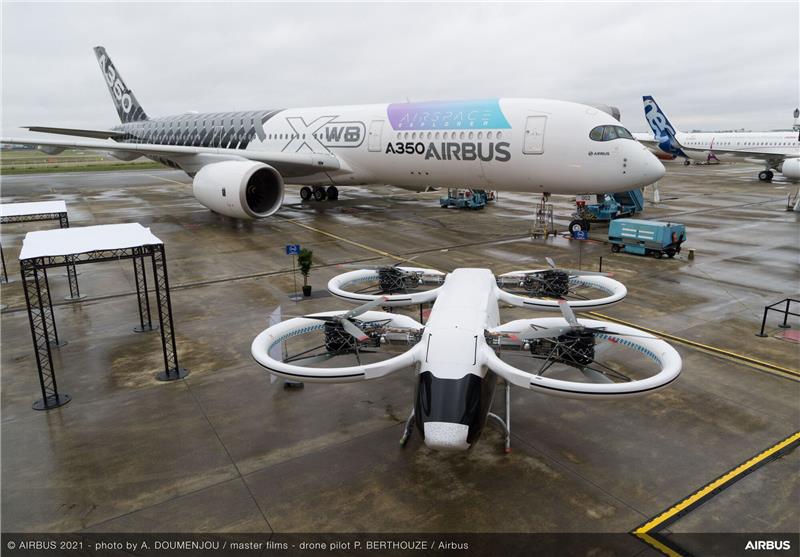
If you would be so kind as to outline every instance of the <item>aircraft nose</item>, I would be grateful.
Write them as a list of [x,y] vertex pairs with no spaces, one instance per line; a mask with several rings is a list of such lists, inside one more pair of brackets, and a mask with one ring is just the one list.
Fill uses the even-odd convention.
[[643,148],[641,166],[642,164],[642,185],[649,185],[661,179],[665,175],[666,171],[664,166],[658,158],[645,148]]
[[469,429],[467,425],[457,423],[443,422],[424,422],[424,430],[425,444],[429,447],[436,450],[444,450],[448,451],[465,450],[469,448],[469,444],[467,440]]

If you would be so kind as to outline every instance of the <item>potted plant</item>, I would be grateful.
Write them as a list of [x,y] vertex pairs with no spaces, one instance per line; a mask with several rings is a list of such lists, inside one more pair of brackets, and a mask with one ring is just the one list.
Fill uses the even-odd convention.
[[312,265],[313,251],[302,247],[298,255],[298,263],[300,271],[303,276],[304,283],[302,288],[304,296],[311,296],[311,287],[308,283],[308,278]]

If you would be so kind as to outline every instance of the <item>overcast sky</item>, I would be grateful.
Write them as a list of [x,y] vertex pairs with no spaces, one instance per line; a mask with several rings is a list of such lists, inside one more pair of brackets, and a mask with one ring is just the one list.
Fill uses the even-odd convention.
[[771,129],[792,127],[792,110],[800,104],[800,13],[798,1],[741,3],[411,4],[330,3],[326,4],[102,3],[31,4],[2,1],[2,135],[22,135],[17,126],[34,124],[102,128],[119,123],[91,47],[103,44],[117,68],[150,116],[189,111],[217,111],[416,100],[500,97],[541,97],[612,104],[621,108],[623,121],[633,132],[646,130],[640,96],[652,93],[678,129]]

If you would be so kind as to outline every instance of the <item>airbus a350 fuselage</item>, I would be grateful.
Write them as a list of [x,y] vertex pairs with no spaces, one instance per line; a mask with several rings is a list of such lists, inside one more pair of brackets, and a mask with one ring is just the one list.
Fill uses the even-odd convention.
[[[631,190],[657,181],[664,173],[664,166],[608,113],[596,107],[564,101],[541,99],[494,99],[316,107],[218,113],[192,113],[149,119],[102,47],[94,49],[122,124],[107,130],[87,130],[31,126],[33,131],[88,137],[95,141],[45,141],[7,138],[4,142],[33,144],[52,154],[69,147],[104,150],[123,160],[144,156],[182,170],[194,177],[194,193],[199,202],[217,212],[237,218],[263,218],[277,211],[283,200],[285,182],[314,186],[314,198],[324,199],[326,188],[338,197],[337,186],[379,183],[415,187],[438,186],[560,194],[595,193]],[[300,193],[307,199],[313,190],[307,188]]]
[[[588,133],[597,126],[619,126],[619,122],[598,109],[574,103],[542,99],[497,99],[493,100],[339,106],[228,113],[189,114],[122,124],[113,129],[125,133],[117,141],[216,148],[254,153],[299,153],[334,154],[341,162],[341,168],[291,178],[293,183],[325,186],[382,183],[411,186],[439,186],[573,194],[597,190],[610,191],[628,190],[656,181],[663,172],[661,165],[638,143],[629,139],[601,142],[591,140]],[[187,171],[197,172],[190,164]]]

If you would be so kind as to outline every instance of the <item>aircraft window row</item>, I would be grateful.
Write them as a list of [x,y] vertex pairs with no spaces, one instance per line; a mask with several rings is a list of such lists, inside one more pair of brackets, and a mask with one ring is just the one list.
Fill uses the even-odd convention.
[[[788,146],[792,146],[793,142],[752,142],[748,141],[744,142],[739,141],[735,142],[736,146],[753,147],[759,147],[764,146],[769,147]],[[711,143],[707,141],[688,141],[685,143],[689,145],[702,146],[707,145],[711,146]],[[717,142],[713,145],[720,146],[730,146],[734,145],[734,141],[729,141],[727,142]]]
[[624,127],[611,125],[605,125],[603,126],[597,126],[590,131],[589,138],[595,141],[608,141],[620,138],[627,139],[634,139],[630,132],[626,129]]
[[268,134],[267,139],[271,140],[273,139],[277,140],[300,139],[300,138],[305,139],[307,135],[303,134],[302,135],[298,134]]
[[489,131],[484,133],[483,131],[475,132],[471,131],[467,132],[429,132],[400,132],[395,135],[398,140],[407,140],[426,139],[430,140],[467,139],[472,140],[476,139],[481,140],[485,138],[490,140],[494,138],[498,139],[502,139],[503,135],[502,131],[494,132]]

